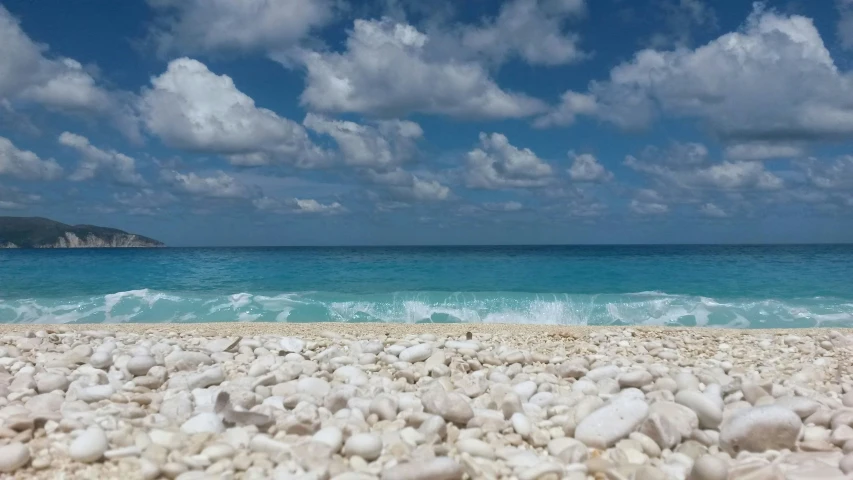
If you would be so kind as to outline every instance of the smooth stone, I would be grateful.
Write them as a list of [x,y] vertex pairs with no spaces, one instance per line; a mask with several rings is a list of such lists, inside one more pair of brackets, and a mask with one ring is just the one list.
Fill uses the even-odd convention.
[[473,418],[474,413],[472,408],[465,397],[455,392],[449,393],[435,391],[431,391],[423,395],[423,401],[425,412],[435,414],[441,416],[445,421],[454,423],[460,425],[466,425]]
[[400,353],[398,357],[402,361],[412,363],[422,362],[428,359],[433,354],[433,348],[431,344],[427,343],[422,343],[407,348]]
[[91,356],[89,360],[89,364],[93,367],[99,369],[108,369],[112,364],[112,357],[110,353],[98,351]]
[[726,480],[728,477],[728,466],[725,461],[713,455],[703,455],[695,460],[688,480]]
[[212,358],[208,355],[202,352],[184,351],[174,351],[165,357],[165,365],[168,370],[173,371],[188,371],[197,369],[200,365],[209,365],[213,364]]
[[381,480],[462,480],[464,471],[461,465],[451,458],[447,457],[435,457],[435,458],[415,460],[410,462],[401,463],[389,468],[383,470],[380,476]]
[[156,360],[149,355],[138,355],[140,356],[135,356],[129,359],[125,366],[128,372],[134,376],[143,376],[147,374],[152,367],[156,366]]
[[853,454],[848,454],[841,459],[839,463],[839,467],[844,474],[850,474],[853,470]]
[[803,425],[799,416],[787,408],[771,405],[746,409],[739,411],[727,419],[720,429],[720,436],[719,440],[721,449],[731,454],[736,454],[741,451],[762,452],[768,450],[777,450],[786,449],[793,450]]
[[65,391],[68,389],[69,383],[67,376],[53,373],[48,373],[41,375],[36,376],[36,388],[39,393],[43,394],[55,391]]
[[279,340],[279,346],[282,351],[289,353],[301,353],[305,347],[305,342],[299,338],[293,337],[284,337]]
[[314,434],[312,438],[313,441],[325,444],[331,448],[333,453],[337,453],[341,448],[343,444],[343,434],[340,428],[332,426],[321,429]]
[[101,459],[108,448],[108,440],[106,435],[100,427],[93,426],[86,430],[71,442],[68,451],[69,457],[76,461],[86,463],[91,463]]
[[695,390],[682,390],[677,393],[675,397],[675,402],[689,408],[695,412],[698,418],[701,427],[707,429],[717,429],[722,421],[722,412],[717,404],[710,398]]
[[181,425],[181,431],[189,435],[205,433],[222,433],[225,429],[221,418],[217,414],[209,412],[204,412],[196,415],[189,419]]
[[29,448],[25,445],[18,442],[0,446],[0,472],[5,473],[13,473],[20,468],[24,466],[29,462],[31,455]]
[[469,438],[460,440],[455,444],[460,453],[466,453],[473,456],[491,460],[495,458],[495,448],[484,441],[472,438]]
[[623,374],[618,377],[618,383],[620,387],[625,388],[629,387],[640,388],[653,382],[653,376],[648,372],[644,370],[634,370]]
[[524,439],[530,436],[533,430],[533,426],[531,422],[525,414],[519,412],[512,415],[510,421],[516,433],[520,434]]
[[344,447],[344,453],[348,456],[356,455],[368,461],[372,461],[379,457],[382,451],[383,445],[382,439],[378,435],[366,433],[361,433],[350,436],[346,441]]
[[575,430],[575,438],[590,447],[602,449],[606,449],[631,433],[641,424],[648,414],[649,410],[648,404],[643,400],[630,397],[620,397],[591,413],[579,423]]

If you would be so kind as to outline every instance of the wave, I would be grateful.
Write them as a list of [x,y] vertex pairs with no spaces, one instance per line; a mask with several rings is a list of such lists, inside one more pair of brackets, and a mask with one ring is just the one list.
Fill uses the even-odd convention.
[[499,323],[569,325],[647,325],[714,326],[734,328],[772,328],[776,327],[853,326],[853,301],[819,297],[804,299],[718,299],[653,291],[624,294],[530,294],[507,292],[450,293],[444,292],[403,292],[363,295],[322,292],[302,292],[275,294],[242,293],[204,296],[141,289],[91,297],[10,299],[0,300],[0,323],[116,323],[123,322],[156,323],[224,322],[237,321],[294,322]]

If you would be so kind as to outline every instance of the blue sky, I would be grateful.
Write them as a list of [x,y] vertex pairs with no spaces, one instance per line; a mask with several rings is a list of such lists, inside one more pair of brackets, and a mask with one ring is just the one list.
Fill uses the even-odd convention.
[[853,0],[756,2],[728,0],[472,0],[468,2],[395,0],[357,2],[342,0],[158,0],[114,1],[5,0],[0,13],[0,215],[40,215],[66,222],[113,226],[154,237],[173,245],[852,242],[853,226]]

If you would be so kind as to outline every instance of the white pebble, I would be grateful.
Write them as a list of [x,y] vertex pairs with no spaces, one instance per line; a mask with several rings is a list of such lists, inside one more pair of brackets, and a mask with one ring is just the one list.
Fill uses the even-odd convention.
[[208,412],[203,413],[199,413],[182,424],[181,429],[183,432],[191,435],[201,433],[222,433],[225,429],[221,419],[217,414]]
[[16,442],[4,446],[0,446],[0,472],[5,473],[13,473],[20,468],[24,466],[29,462],[31,454],[29,448],[21,443]]
[[100,427],[94,426],[89,428],[73,440],[68,450],[69,457],[76,461],[86,463],[91,463],[101,459],[108,447],[108,440],[103,430]]
[[128,360],[126,367],[128,372],[135,376],[142,376],[147,374],[151,368],[155,366],[156,362],[154,358],[148,355],[142,355],[140,356],[135,356]]
[[382,451],[383,445],[382,439],[378,435],[366,433],[361,433],[350,436],[347,440],[344,446],[344,453],[348,456],[358,456],[368,461],[372,461],[379,457]]

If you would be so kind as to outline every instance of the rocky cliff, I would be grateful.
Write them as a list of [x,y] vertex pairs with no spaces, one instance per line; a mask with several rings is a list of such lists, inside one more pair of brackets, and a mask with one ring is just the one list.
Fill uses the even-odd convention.
[[0,217],[0,248],[116,248],[139,247],[160,247],[165,246],[162,242],[143,236],[111,228],[88,225],[68,225],[48,219],[37,217]]

